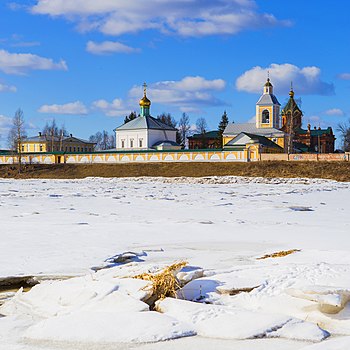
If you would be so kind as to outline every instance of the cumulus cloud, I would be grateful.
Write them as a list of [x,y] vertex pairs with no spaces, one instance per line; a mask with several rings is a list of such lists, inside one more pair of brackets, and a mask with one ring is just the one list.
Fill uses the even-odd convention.
[[189,1],[177,0],[134,0],[130,1],[120,0],[49,0],[36,0],[36,4],[31,9],[32,13],[54,16],[62,16],[75,21],[81,29],[86,30],[94,29],[109,35],[119,35],[127,33],[134,33],[149,29],[154,29],[165,33],[186,36],[201,36],[223,34],[235,34],[246,29],[252,29],[290,25],[290,21],[280,21],[273,14],[260,12],[255,0],[193,0]]
[[[163,81],[154,83],[149,86],[148,95],[153,102],[179,107],[183,112],[189,112],[194,110],[199,111],[198,107],[226,105],[226,102],[220,100],[213,95],[212,91],[222,91],[226,86],[226,82],[221,79],[208,80],[199,76],[188,76],[179,81]],[[134,86],[129,92],[129,97],[136,98],[142,96],[142,87]]]
[[337,108],[331,108],[333,109],[329,109],[324,112],[324,114],[325,114],[329,116],[343,116],[345,113],[341,109]]
[[290,85],[292,81],[296,92],[298,95],[307,94],[332,95],[334,94],[334,85],[321,80],[321,69],[315,66],[309,66],[301,68],[291,64],[285,63],[287,64],[272,64],[268,67],[264,68],[259,66],[254,67],[241,75],[236,81],[236,88],[240,91],[244,91],[252,93],[259,93],[262,91],[262,87],[266,80],[269,71],[271,80],[276,90],[280,93],[287,93],[290,89]]
[[17,92],[17,88],[14,86],[3,84],[0,82],[0,92]]
[[140,52],[140,50],[136,48],[133,48],[119,42],[109,41],[105,41],[100,43],[92,42],[94,41],[89,41],[86,46],[86,51],[90,53],[98,55],[102,55],[114,53],[125,53],[127,54]]
[[350,80],[350,73],[342,73],[338,75],[338,78],[344,80]]
[[21,75],[31,70],[68,70],[66,62],[62,60],[58,62],[55,62],[51,59],[38,56],[33,54],[23,53],[11,53],[4,50],[0,50],[0,70],[7,74],[16,74]]
[[105,115],[113,117],[124,116],[130,113],[131,108],[129,109],[124,103],[122,99],[115,98],[112,102],[109,102],[103,99],[98,100],[93,102],[93,108],[99,110],[105,114]]
[[61,105],[58,104],[46,105],[41,106],[38,110],[38,112],[42,113],[57,114],[81,115],[85,115],[89,112],[87,108],[83,103],[79,101],[74,102]]
[[[203,106],[210,106],[227,105],[225,102],[220,100],[213,95],[213,91],[222,91],[226,86],[226,82],[221,79],[208,80],[202,77],[196,76],[189,76],[177,81],[162,81],[153,83],[148,86],[147,95],[153,103],[162,104],[173,107],[177,107],[184,112],[199,112]],[[128,98],[124,100],[117,98],[111,102],[101,99],[93,102],[93,108],[101,111],[108,116],[124,116],[128,114],[133,110],[138,107],[138,101],[143,95],[143,90],[142,86],[134,86],[129,91]]]

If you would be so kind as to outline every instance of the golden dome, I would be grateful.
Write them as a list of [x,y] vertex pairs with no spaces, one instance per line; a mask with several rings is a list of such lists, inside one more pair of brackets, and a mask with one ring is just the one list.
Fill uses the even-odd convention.
[[139,105],[142,107],[150,107],[151,103],[151,102],[146,96],[146,95],[140,100]]
[[272,85],[269,78],[268,77],[266,84],[265,82],[265,87],[272,87]]
[[142,99],[141,99],[139,103],[140,107],[150,107],[151,103],[151,101],[147,98],[146,93],[147,86],[145,82],[143,86],[144,88],[144,95]]
[[292,89],[289,93],[289,95],[292,99],[294,96],[294,92]]

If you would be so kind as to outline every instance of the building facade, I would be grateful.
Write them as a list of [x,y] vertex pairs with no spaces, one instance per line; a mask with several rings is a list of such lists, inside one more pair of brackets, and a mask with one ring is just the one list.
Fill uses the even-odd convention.
[[68,136],[58,136],[43,134],[39,132],[38,136],[30,137],[26,138],[21,141],[21,153],[34,153],[57,152],[67,152],[71,153],[82,152],[93,152],[95,148],[95,143],[75,137],[71,134]]
[[280,129],[280,104],[273,92],[273,86],[268,78],[263,88],[263,93],[256,104],[255,123],[229,123],[223,133],[223,142],[224,148],[229,142],[242,133],[247,133],[251,135],[263,136],[275,143],[280,147],[285,148],[285,132]]
[[315,127],[311,128],[310,124],[307,125],[307,129],[302,129],[302,121],[303,113],[295,101],[293,88],[291,88],[289,95],[289,99],[282,111],[282,125],[281,129],[286,133],[286,153],[301,152],[332,153],[334,152],[336,139],[330,126],[324,129]]
[[195,134],[189,137],[188,138],[188,148],[191,149],[217,149],[221,148],[221,134],[217,129],[213,131],[206,132],[202,134]]
[[147,98],[146,91],[146,84],[144,84],[144,95],[139,104],[140,106],[140,116],[118,127],[114,130],[116,135],[116,150],[130,150],[167,149],[179,149],[182,147],[176,143],[176,137],[177,129],[171,126],[165,124],[150,115],[150,111],[151,101]]
[[[255,123],[230,123],[223,132],[223,141],[224,149],[232,147],[235,142],[232,140],[242,133],[264,137],[275,143],[287,153],[289,154],[297,152],[326,153],[334,153],[335,138],[331,127],[324,129],[314,127],[313,130],[309,123],[307,129],[302,129],[302,122],[303,114],[294,98],[294,92],[292,88],[289,93],[289,100],[280,112],[280,104],[273,92],[273,87],[269,78],[264,86],[263,93],[256,105],[256,110]],[[241,135],[242,140],[247,139]]]

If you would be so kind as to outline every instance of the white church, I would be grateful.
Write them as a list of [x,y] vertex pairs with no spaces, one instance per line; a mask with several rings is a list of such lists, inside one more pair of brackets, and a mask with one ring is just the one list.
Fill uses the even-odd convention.
[[115,129],[116,137],[116,150],[149,150],[153,149],[160,150],[174,150],[181,149],[181,146],[176,141],[176,135],[177,129],[171,126],[165,124],[150,115],[150,111],[151,101],[147,98],[146,93],[147,84],[144,84],[144,97],[139,101],[140,109],[140,116],[120,126]]

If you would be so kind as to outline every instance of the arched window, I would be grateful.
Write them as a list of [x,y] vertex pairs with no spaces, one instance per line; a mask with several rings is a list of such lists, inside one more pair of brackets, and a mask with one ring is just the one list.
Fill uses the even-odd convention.
[[269,124],[270,122],[270,115],[268,110],[264,110],[262,113],[262,123],[264,123]]

